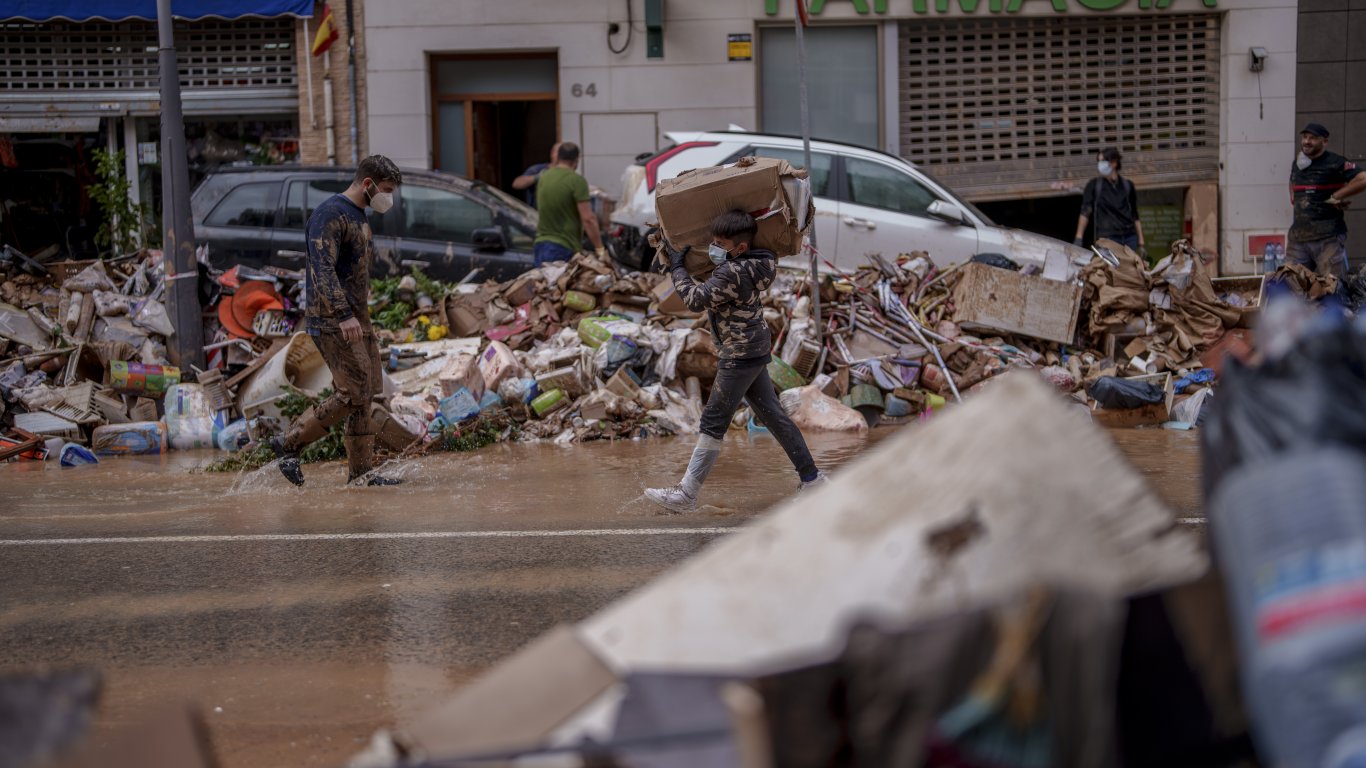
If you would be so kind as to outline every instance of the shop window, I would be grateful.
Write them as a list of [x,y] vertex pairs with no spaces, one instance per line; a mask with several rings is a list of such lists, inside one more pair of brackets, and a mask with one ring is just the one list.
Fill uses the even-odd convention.
[[283,228],[302,230],[318,205],[349,187],[350,182],[346,180],[318,179],[314,180],[291,182],[289,186]]
[[210,226],[269,227],[273,225],[275,212],[281,186],[280,182],[261,182],[244,184],[232,190],[214,209],[206,219],[205,224]]
[[[821,139],[842,141],[868,147],[878,147],[880,119],[878,39],[877,27],[863,26],[812,27],[805,32],[809,110],[812,137]],[[790,27],[761,28],[760,64],[761,68],[761,112],[762,130],[767,133],[800,135],[799,77],[794,30]]]
[[490,209],[457,193],[447,190],[410,184],[401,186],[402,205],[405,237],[428,240],[462,243],[471,243],[473,230],[494,226],[494,216]]
[[846,158],[846,171],[849,188],[849,202],[856,204],[913,215],[924,215],[931,203],[938,199],[932,191],[920,184],[913,178],[891,167],[878,163],[855,158]]

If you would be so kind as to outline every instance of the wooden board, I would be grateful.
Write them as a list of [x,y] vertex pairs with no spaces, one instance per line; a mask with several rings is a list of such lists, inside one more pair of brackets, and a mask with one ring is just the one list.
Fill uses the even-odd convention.
[[973,262],[962,269],[963,275],[954,290],[955,320],[964,330],[984,329],[1017,334],[1060,343],[1071,343],[1074,338],[1080,310],[1082,285],[1072,282],[1053,281]]

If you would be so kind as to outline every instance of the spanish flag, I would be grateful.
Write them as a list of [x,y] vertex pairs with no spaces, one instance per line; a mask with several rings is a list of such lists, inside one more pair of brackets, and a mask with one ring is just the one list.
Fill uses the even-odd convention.
[[325,52],[340,36],[335,23],[332,11],[329,5],[324,4],[321,20],[312,44],[311,52],[314,57],[318,56]]

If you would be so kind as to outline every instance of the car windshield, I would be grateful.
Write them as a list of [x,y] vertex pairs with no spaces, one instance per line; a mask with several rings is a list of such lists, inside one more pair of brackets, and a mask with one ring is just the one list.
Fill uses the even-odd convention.
[[949,196],[950,200],[961,207],[971,212],[987,226],[996,226],[995,222],[973,204],[961,198],[948,187],[937,179],[922,166],[915,165],[916,170],[923,176],[930,180]]
[[522,200],[516,198],[500,189],[476,180],[473,184],[474,189],[495,198],[504,206],[511,209],[519,217],[524,219],[533,227],[537,225],[538,217],[538,212]]

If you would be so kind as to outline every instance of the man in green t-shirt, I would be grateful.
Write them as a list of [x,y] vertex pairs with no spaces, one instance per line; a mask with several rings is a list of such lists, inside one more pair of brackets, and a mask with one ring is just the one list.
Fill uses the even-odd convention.
[[554,164],[542,173],[536,187],[539,215],[538,231],[533,250],[536,266],[551,261],[567,261],[578,251],[585,232],[599,257],[606,257],[596,217],[591,209],[589,188],[585,179],[576,172],[580,153],[579,146],[570,142],[564,142],[559,147]]

